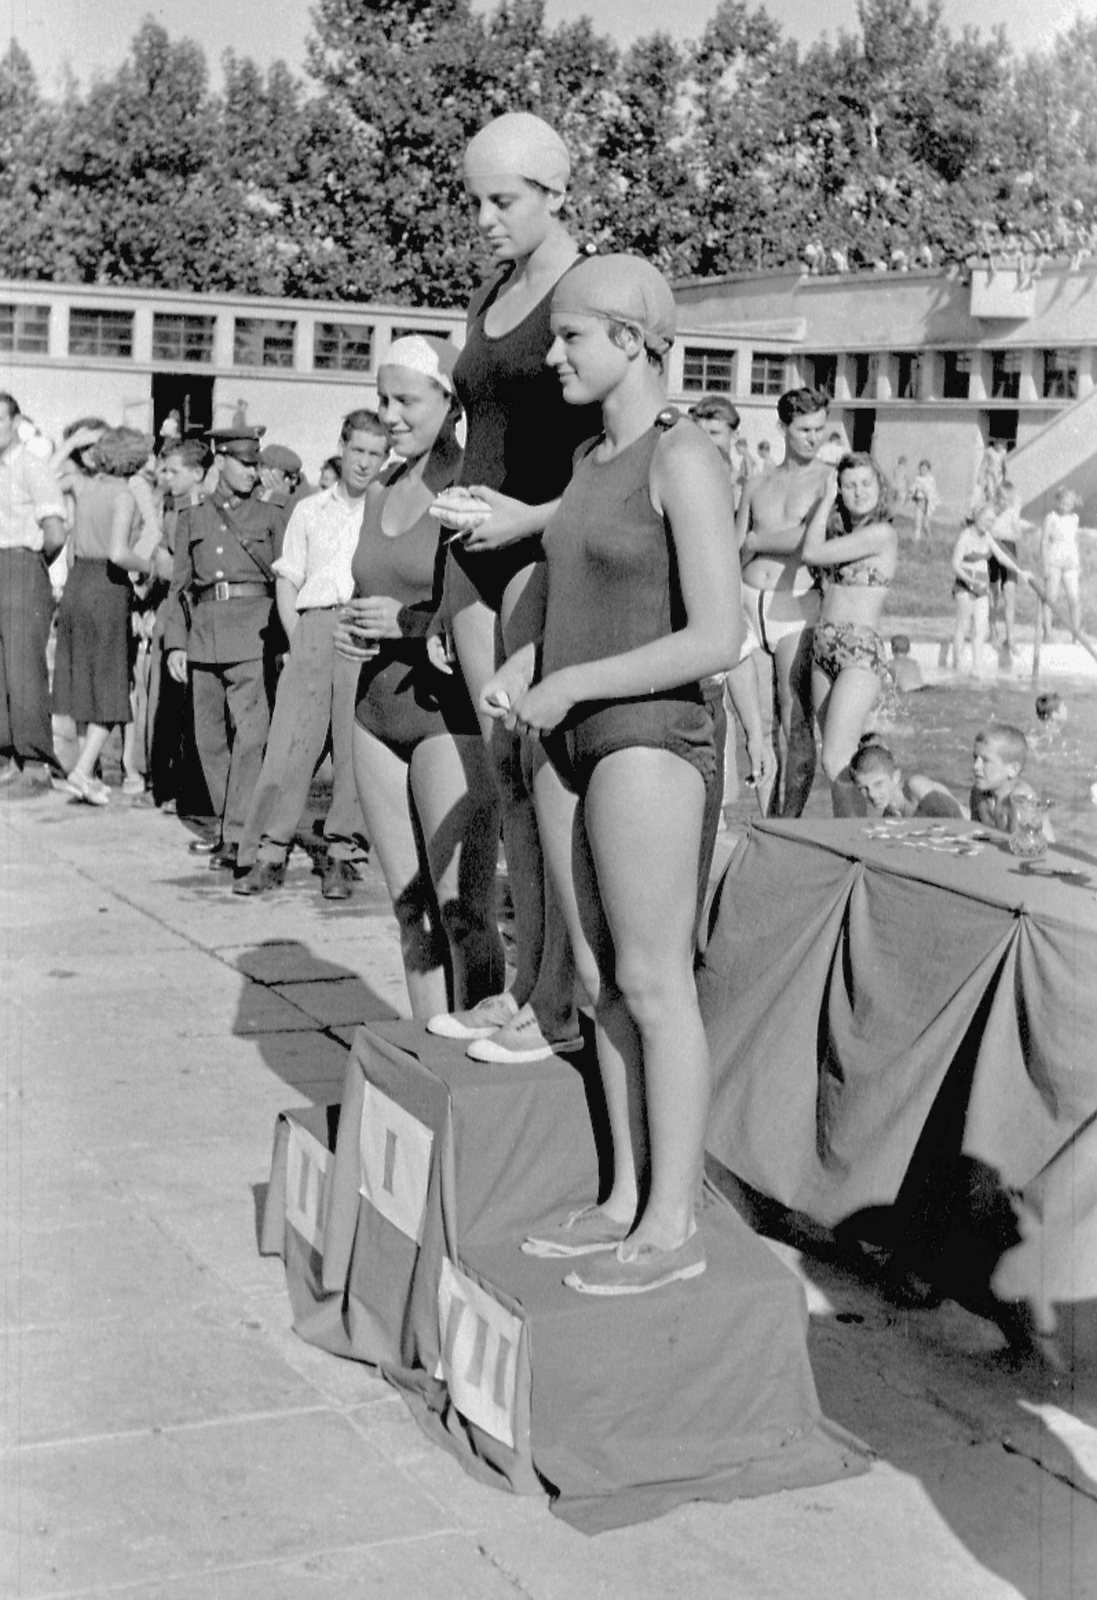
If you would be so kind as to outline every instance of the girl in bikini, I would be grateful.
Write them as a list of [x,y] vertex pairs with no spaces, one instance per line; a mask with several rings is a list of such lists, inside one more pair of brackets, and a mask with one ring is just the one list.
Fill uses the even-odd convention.
[[609,1194],[524,1244],[529,1254],[577,1260],[565,1282],[582,1293],[636,1294],[704,1272],[704,1247],[694,1217],[710,1091],[710,1065],[693,976],[693,928],[706,799],[718,779],[713,722],[702,684],[737,660],[742,623],[737,566],[726,531],[732,508],[731,483],[718,451],[695,424],[666,409],[665,356],[674,334],[674,303],[669,287],[655,268],[633,256],[584,260],[562,279],[553,297],[551,363],[569,405],[601,404],[603,433],[581,459],[544,536],[546,562],[536,578],[543,642],[524,646],[484,687],[482,709],[541,740],[557,773],[578,795],[571,849],[580,923],[572,931],[577,968],[594,1004],[598,1058],[609,1113],[614,1177]]
[[889,679],[885,647],[878,629],[897,559],[897,536],[890,520],[888,486],[882,472],[869,454],[846,454],[839,463],[836,480],[809,523],[801,559],[823,574],[825,590],[821,614],[813,634],[812,687],[815,711],[822,728],[822,766],[831,786],[833,811],[835,816],[864,814],[863,802],[850,777],[849,766],[868,717]]
[[962,528],[952,551],[951,565],[954,576],[953,591],[956,608],[953,660],[954,669],[959,672],[964,643],[970,632],[973,675],[983,677],[983,650],[989,638],[990,547],[987,536],[995,520],[994,507],[982,506]]

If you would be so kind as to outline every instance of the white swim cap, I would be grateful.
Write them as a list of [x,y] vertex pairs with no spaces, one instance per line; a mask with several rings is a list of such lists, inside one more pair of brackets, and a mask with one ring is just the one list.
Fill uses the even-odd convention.
[[570,172],[570,157],[562,140],[549,124],[531,113],[517,112],[502,115],[485,126],[471,139],[464,156],[465,178],[490,178],[504,175],[520,177],[535,182],[550,191],[561,194],[566,190]]

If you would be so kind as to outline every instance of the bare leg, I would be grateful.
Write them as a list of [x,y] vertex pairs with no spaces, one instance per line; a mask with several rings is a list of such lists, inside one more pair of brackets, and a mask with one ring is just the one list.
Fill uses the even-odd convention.
[[989,637],[989,596],[983,595],[975,598],[972,607],[972,644],[973,672],[975,676],[981,678],[985,675],[983,653]]
[[[855,667],[844,667],[833,684],[817,667],[813,672],[813,687],[823,724],[821,761],[826,776],[831,785],[833,813],[836,817],[866,815],[865,804],[849,773],[849,763],[856,750],[868,716],[880,695],[880,681],[871,670]],[[824,684],[828,686],[828,692],[821,692]]]
[[961,667],[961,658],[971,619],[971,606],[970,597],[962,591],[955,594],[956,620],[953,642],[953,667],[958,674]]
[[811,666],[812,628],[807,626],[793,634],[787,635],[777,643],[774,653],[777,701],[785,746],[783,795],[779,814],[784,817],[798,817],[803,813],[815,776],[816,758],[814,735],[814,716],[811,698]]
[[[635,747],[609,754],[597,765],[583,804],[583,826],[602,915],[595,942],[602,977],[598,1004],[599,1052],[614,1138],[614,1198],[619,1203],[631,1188],[647,1195],[628,1250],[647,1243],[662,1251],[679,1246],[693,1230],[694,1205],[701,1177],[704,1133],[710,1099],[710,1062],[694,984],[692,955],[696,876],[705,789],[698,771],[669,752]],[[620,1147],[620,1131],[626,1118],[633,1137],[627,1149]],[[641,1105],[646,1139],[637,1126]]]
[[80,747],[79,755],[70,775],[77,775],[91,780],[95,766],[109,737],[110,727],[94,723],[88,723]]
[[396,917],[412,1017],[425,1019],[448,1009],[447,959],[448,950],[427,868],[420,851],[409,798],[409,771],[407,765],[377,738],[356,724],[353,736],[353,760],[360,802],[368,833],[378,857]]
[[1004,581],[1002,587],[1002,594],[1004,615],[1005,645],[1008,652],[1012,654],[1014,643],[1014,634],[1016,610],[1017,584],[1013,581]]
[[1067,598],[1070,619],[1073,629],[1076,633],[1080,631],[1081,623],[1081,609],[1079,576],[1076,570],[1068,569],[1063,571],[1062,578],[1063,588]]
[[425,740],[411,755],[410,787],[442,927],[448,943],[455,1009],[464,1009],[501,990],[505,979],[503,948],[495,919],[494,890],[498,832],[497,796],[483,742],[476,736],[457,738],[442,736]]

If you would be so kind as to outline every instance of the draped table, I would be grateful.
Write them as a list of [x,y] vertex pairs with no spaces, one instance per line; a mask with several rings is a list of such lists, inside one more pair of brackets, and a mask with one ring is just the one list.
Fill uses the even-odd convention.
[[1097,858],[1053,846],[1039,862],[1023,862],[1010,853],[1007,839],[961,822],[798,821],[756,823],[738,847],[714,895],[698,982],[716,1081],[706,1148],[719,1162],[756,1191],[826,1226],[901,1236],[927,1262],[950,1260],[949,1273],[980,1269],[1002,1300],[1077,1301],[1097,1295]]

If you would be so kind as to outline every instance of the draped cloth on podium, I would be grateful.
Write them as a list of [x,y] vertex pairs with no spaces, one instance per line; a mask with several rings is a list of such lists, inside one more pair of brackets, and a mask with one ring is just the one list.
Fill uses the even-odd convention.
[[714,1062],[715,1090],[706,1147],[722,1164],[763,1194],[830,1227],[874,1214],[909,1195],[916,1224],[922,1191],[958,1169],[993,1185],[1014,1211],[993,1281],[1001,1297],[1070,1301],[1097,1295],[1097,864],[1076,852],[1051,850],[1042,862],[1025,864],[1010,855],[1005,838],[979,839],[967,824],[810,822],[756,824],[733,856],[715,896],[698,988]]
[[598,1143],[601,1107],[593,1063],[554,1060],[506,1070],[470,1062],[454,1043],[434,1038],[414,1023],[381,1023],[358,1030],[340,1106],[287,1112],[278,1121],[263,1246],[284,1256],[296,1328],[304,1337],[339,1354],[372,1363],[401,1391],[424,1429],[478,1478],[521,1493],[548,1494],[554,1510],[587,1532],[652,1516],[688,1499],[731,1499],[865,1471],[864,1450],[821,1417],[806,1352],[806,1308],[800,1283],[719,1197],[711,1196],[700,1217],[710,1267],[701,1278],[646,1296],[607,1300],[578,1295],[561,1282],[570,1263],[526,1257],[518,1248],[525,1234],[592,1198],[599,1189]]

